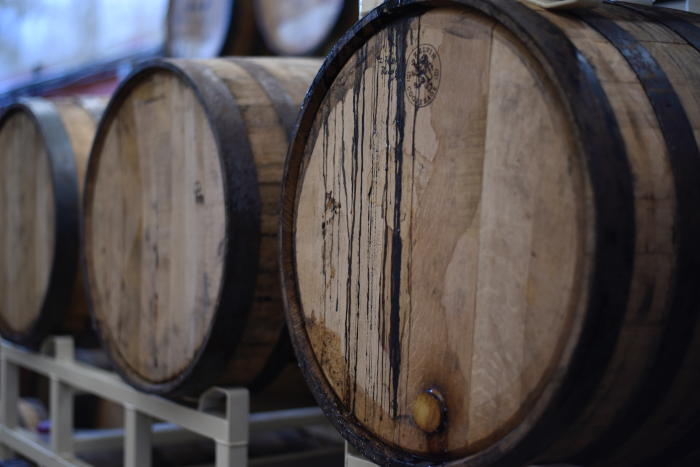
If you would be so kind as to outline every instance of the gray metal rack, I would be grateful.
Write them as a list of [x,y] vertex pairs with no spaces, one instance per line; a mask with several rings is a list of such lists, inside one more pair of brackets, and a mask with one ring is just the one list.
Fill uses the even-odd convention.
[[[248,454],[249,436],[251,432],[324,424],[329,422],[318,407],[249,414],[249,392],[242,388],[212,388],[201,396],[197,408],[190,408],[163,398],[139,392],[124,382],[116,374],[74,360],[73,338],[68,337],[52,337],[46,341],[41,352],[36,353],[4,341],[0,345],[0,458],[8,458],[16,452],[44,467],[91,467],[76,456],[81,453],[112,450],[124,446],[124,467],[149,467],[151,463],[151,446],[206,437],[216,442],[216,467],[245,467],[249,465]],[[50,379],[50,416],[52,427],[49,443],[36,434],[18,426],[19,372],[20,366],[46,376]],[[124,405],[124,428],[77,433],[73,431],[73,392],[78,390]]]

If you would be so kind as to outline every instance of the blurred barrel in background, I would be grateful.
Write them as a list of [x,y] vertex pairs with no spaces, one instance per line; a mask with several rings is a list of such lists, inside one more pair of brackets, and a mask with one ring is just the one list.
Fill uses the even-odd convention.
[[700,136],[700,31],[697,16],[615,2],[590,10],[553,13],[526,3],[495,0],[390,1],[368,14],[327,60],[308,95],[288,156],[280,212],[280,253],[284,299],[298,359],[316,399],[347,440],[380,465],[510,466],[557,463],[602,467],[666,465],[696,448],[700,427],[700,154],[696,137]]
[[208,58],[226,55],[264,55],[266,51],[255,22],[253,0],[170,0],[167,23],[167,33],[165,52],[167,56],[181,58]]
[[86,179],[83,226],[84,257],[91,309],[101,338],[117,370],[129,383],[144,391],[172,396],[195,395],[214,384],[243,385],[255,390],[265,387],[289,362],[293,355],[284,317],[277,262],[277,209],[287,144],[302,100],[322,61],[315,59],[264,58],[156,61],[144,63],[127,78],[112,99],[97,134]]
[[11,105],[5,109],[0,119],[0,330],[3,338],[25,346],[37,346],[50,333],[78,335],[84,331],[89,317],[79,266],[79,243],[78,220],[82,184],[95,131],[106,100],[92,97],[55,99],[31,98]]
[[313,54],[320,56],[326,56],[335,44],[352,26],[358,19],[358,0],[254,0],[255,10],[255,17],[261,34],[268,48],[276,54],[296,56]]

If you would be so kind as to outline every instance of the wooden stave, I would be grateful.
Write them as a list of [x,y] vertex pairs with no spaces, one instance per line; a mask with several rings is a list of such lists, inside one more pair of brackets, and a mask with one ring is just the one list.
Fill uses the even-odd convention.
[[[3,338],[30,348],[37,348],[50,333],[74,334],[82,332],[85,326],[71,326],[70,322],[87,324],[89,317],[86,312],[82,287],[81,271],[79,267],[79,235],[78,230],[80,202],[80,187],[83,180],[79,180],[76,160],[71,141],[60,112],[50,99],[35,97],[21,100],[5,108],[0,116],[0,127],[16,112],[23,112],[28,115],[38,129],[44,141],[50,166],[54,197],[55,222],[54,231],[55,244],[48,287],[37,319],[27,333],[12,333],[0,319],[0,328]],[[96,125],[105,102],[98,98],[77,98],[64,101],[82,109],[88,114]]]
[[[305,376],[317,400],[341,434],[366,456],[382,465],[429,465],[420,460],[383,444],[355,420],[332,390],[319,367],[307,337],[296,284],[293,236],[293,222],[298,194],[296,184],[301,175],[299,164],[314,117],[340,69],[374,32],[401,15],[418,14],[431,6],[466,5],[496,18],[520,39],[538,59],[551,79],[558,82],[562,77],[546,63],[547,56],[555,64],[575,48],[550,21],[539,21],[540,28],[525,23],[534,19],[525,11],[514,13],[521,5],[498,1],[478,2],[468,1],[446,2],[416,2],[404,2],[403,10],[397,2],[389,2],[370,13],[371,18],[365,18],[340,42],[328,58],[312,86],[301,110],[288,155],[280,204],[280,272],[282,279],[285,310],[291,329],[293,342]],[[520,440],[515,440],[512,432],[503,440],[513,444],[500,443],[484,452],[459,460],[447,462],[443,465],[524,465],[553,444],[555,437],[543,427],[549,423],[553,433],[558,433],[575,420],[589,396],[585,392],[593,390],[600,380],[614,349],[611,345],[598,347],[587,356],[583,344],[576,349],[575,363],[586,369],[589,379],[581,374],[578,381],[574,371],[569,371],[559,389],[560,393],[550,407],[534,429]],[[620,315],[617,319],[605,316],[610,322],[595,324],[588,314],[583,342],[594,338],[599,342],[602,335],[613,339],[623,323]],[[597,84],[607,125],[617,144],[624,148],[614,115],[601,86]],[[620,289],[629,288],[631,264],[620,257],[621,270],[629,267],[627,279],[620,280]],[[619,230],[634,237],[634,220],[626,219],[626,225]],[[697,222],[684,225],[687,238],[698,232]],[[565,46],[546,48],[554,43],[543,39],[547,36],[572,47],[567,51]],[[601,189],[593,182],[597,208],[605,196],[600,196]],[[589,66],[584,66],[582,71],[595,82],[597,78]],[[627,185],[626,203],[631,203],[631,183],[628,178]],[[630,177],[628,162],[622,160],[619,167],[629,172],[621,178]],[[695,168],[691,162],[682,169],[674,167],[674,173],[687,169],[691,173]],[[598,251],[596,264],[605,264],[605,256]],[[624,292],[620,291],[620,304],[625,303]],[[687,240],[685,247],[697,258]],[[691,193],[690,199],[698,200],[698,193]],[[630,211],[629,207],[619,212],[629,215]],[[569,397],[558,397],[569,389]],[[578,102],[579,107],[585,109],[585,102]],[[671,333],[667,333],[667,341],[672,340]],[[692,310],[687,310],[695,321]],[[634,248],[627,243],[626,249]],[[589,312],[596,311],[591,305]],[[646,381],[655,381],[652,376]],[[566,97],[561,100],[576,98]]]
[[[692,20],[698,21],[698,16],[683,12],[650,7],[643,5],[625,3],[619,5],[661,22],[667,27],[677,33],[697,50],[700,51],[700,31],[695,24],[691,23]],[[673,444],[652,458],[643,462],[639,467],[652,467],[658,465],[667,464],[680,459],[690,452],[697,456],[696,441],[700,435],[700,422],[698,422],[685,434]]]
[[[281,173],[277,179],[269,173],[265,161],[257,162],[258,155],[265,159],[265,148],[256,148],[251,136],[256,124],[254,115],[250,121],[243,110],[244,125],[251,125],[246,134],[250,139],[253,154],[258,172],[258,186],[260,197],[261,232],[260,263],[258,274],[258,284],[254,292],[256,296],[248,321],[250,328],[272,328],[271,323],[262,320],[263,309],[270,306],[278,308],[281,321],[275,329],[275,344],[269,348],[267,360],[255,374],[243,378],[235,372],[240,371],[240,364],[246,361],[244,345],[240,345],[235,349],[233,358],[217,382],[218,385],[245,385],[253,395],[270,390],[281,384],[293,393],[308,394],[305,385],[299,385],[294,354],[285,319],[278,280],[277,256],[275,236],[276,230],[269,222],[271,216],[277,217],[277,204]],[[302,70],[305,66],[313,66],[314,74],[320,64],[306,59],[259,57],[229,57],[212,63],[230,63],[241,69],[260,90],[276,113],[276,124],[285,139],[279,153],[281,166],[284,160],[285,151],[301,101],[308,85],[299,81]],[[300,75],[295,77],[288,77],[281,71],[289,60],[298,63]],[[227,85],[234,99],[241,100],[247,97],[247,93],[228,80]],[[220,78],[225,81],[225,73],[221,72]],[[265,297],[257,297],[258,292],[263,292]],[[274,198],[270,198],[271,188],[274,192]],[[274,64],[282,64],[279,69]],[[274,268],[270,261],[275,261]]]
[[[688,173],[698,172],[697,130],[690,123],[693,102],[686,96],[682,103],[671,76],[643,41],[636,38],[609,18],[611,14],[621,21],[636,21],[653,20],[660,27],[674,32],[688,43],[688,47],[699,51],[696,39],[700,31],[690,21],[696,15],[687,15],[688,22],[656,8],[651,8],[619,2],[605,5],[598,11],[575,13],[578,17],[608,40],[626,60],[644,89],[664,138],[672,171],[676,202],[677,223],[674,229],[674,246],[677,255],[673,274],[676,282],[670,293],[665,311],[662,334],[656,348],[648,357],[645,373],[624,407],[597,438],[569,456],[570,462],[600,466],[617,465],[636,465],[639,461],[646,465],[668,461],[663,456],[681,457],[694,449],[688,443],[688,437],[697,432],[698,423],[688,428],[688,420],[682,423],[674,420],[678,415],[677,408],[668,405],[676,393],[682,396],[691,387],[697,387],[697,375],[693,384],[684,373],[688,358],[697,360],[699,342],[693,338],[693,333],[697,334],[697,313],[692,304],[698,299],[693,297],[692,285],[699,279],[687,262],[697,257],[696,248],[689,239],[698,228],[691,206],[698,197],[698,193],[686,177]],[[695,421],[698,417],[697,399],[687,394],[684,409]],[[659,424],[667,422],[674,424],[663,428],[663,436],[658,436]],[[551,452],[541,458],[553,459]],[[658,381],[669,381],[663,385]]]
[[[83,205],[84,215],[81,219],[81,260],[86,272],[85,277],[90,313],[99,338],[116,370],[129,384],[142,391],[174,398],[196,395],[214,385],[244,385],[254,393],[263,391],[289,364],[294,354],[285,324],[279,330],[279,336],[265,365],[259,369],[252,379],[242,382],[239,375],[229,374],[245,331],[257,287],[258,276],[249,272],[258,270],[261,254],[261,209],[264,200],[260,198],[257,172],[244,118],[228,85],[203,61],[175,60],[154,60],[142,64],[125,80],[116,92],[105,113],[98,129],[86,178],[86,194]],[[186,370],[171,380],[161,383],[150,382],[133,371],[105,335],[96,313],[90,282],[92,275],[87,256],[88,244],[86,230],[95,176],[99,166],[99,153],[104,143],[109,125],[120,108],[120,101],[154,71],[168,71],[184,81],[207,113],[209,125],[213,131],[224,175],[227,241],[224,271],[215,313],[201,347]],[[296,109],[291,109],[288,102],[277,102],[275,98],[284,100],[284,86],[262,67],[244,58],[211,60],[220,63],[232,62],[240,67],[269,96],[282,127],[296,116]],[[230,231],[239,233],[239,240],[232,241]],[[284,322],[281,300],[278,310]],[[234,247],[236,256],[229,253]]]
[[[691,239],[700,227],[700,222],[692,207],[700,198],[700,192],[689,179],[691,174],[700,171],[700,149],[689,118],[689,109],[685,108],[666,71],[650,51],[638,40],[620,26],[600,13],[593,11],[575,14],[603,35],[625,57],[644,88],[664,136],[673,173],[673,180],[676,193],[677,215],[675,246],[677,255],[674,267],[675,284],[672,290],[661,341],[644,378],[626,407],[624,415],[615,420],[600,438],[571,460],[577,462],[610,465],[614,463],[635,463],[623,454],[623,450],[642,445],[635,437],[639,437],[637,429],[650,421],[673,389],[688,384],[676,379],[680,377],[684,360],[698,351],[692,347],[698,343],[693,337],[694,327],[698,321],[698,311],[694,305],[699,297],[692,287],[699,279],[693,265],[700,252]],[[651,9],[645,11],[632,4],[606,2],[604,8],[619,8],[621,12],[632,12],[639,20],[650,19],[677,33],[699,52],[698,44],[692,42],[691,33],[700,34],[700,30],[689,22],[679,18],[668,21],[669,16]],[[686,434],[667,437],[676,444],[675,455],[680,456],[688,453],[689,447],[682,444]],[[687,409],[698,417],[697,398],[694,405]],[[665,386],[657,381],[670,381]]]
[[282,47],[278,46],[273,39],[271,34],[266,25],[266,22],[261,19],[264,11],[258,0],[254,0],[255,19],[259,33],[266,47],[275,54],[283,56],[289,55],[308,56],[326,56],[330,50],[340,39],[355,23],[359,15],[358,3],[351,0],[345,0],[343,7],[334,25],[325,38],[314,47],[309,49],[302,53],[296,54],[291,54]]
[[[298,109],[292,98],[282,84],[263,67],[249,60],[243,59],[229,59],[242,68],[252,76],[270,99],[286,135],[288,141],[291,137]],[[290,357],[294,355],[294,351],[289,334],[288,328],[285,320],[278,337],[277,342],[272,350],[267,363],[247,386],[253,394],[261,392],[275,380],[283,371],[290,361]]]

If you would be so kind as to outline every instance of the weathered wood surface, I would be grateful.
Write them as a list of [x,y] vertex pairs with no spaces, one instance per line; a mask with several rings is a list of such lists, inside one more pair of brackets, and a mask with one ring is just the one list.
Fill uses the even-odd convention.
[[700,418],[697,326],[698,250],[692,239],[700,230],[695,211],[700,195],[692,180],[699,174],[700,54],[688,32],[696,27],[685,21],[685,37],[643,12],[618,3],[587,12],[557,13],[514,2],[473,2],[390,2],[362,21],[363,28],[343,42],[328,59],[305,104],[287,160],[280,219],[280,253],[286,309],[298,358],[320,404],[350,442],[379,464],[405,465],[419,458],[470,465],[517,465],[561,461],[590,466],[636,465],[678,442]]
[[280,55],[291,55],[296,56],[314,54],[321,56],[327,55],[331,48],[358,19],[358,1],[354,0],[254,0],[255,10],[255,17],[262,37],[269,49]]
[[321,62],[313,59],[276,59],[272,58],[158,62],[143,65],[113,99],[97,138],[87,178],[84,226],[84,248],[91,306],[102,339],[118,369],[128,381],[143,390],[170,395],[194,394],[216,383],[262,386],[288,363],[292,350],[287,345],[277,263],[276,216],[288,136],[285,122],[293,122],[306,91]]
[[216,57],[226,55],[261,55],[266,51],[255,21],[253,0],[170,0],[167,21],[167,37],[165,47],[167,56],[187,59]]
[[78,268],[78,235],[77,222],[82,184],[99,115],[106,104],[106,99],[34,99],[10,106],[0,118],[0,220],[0,331],[3,337],[21,344],[35,346],[50,332],[78,334],[83,331],[89,318],[81,275]]

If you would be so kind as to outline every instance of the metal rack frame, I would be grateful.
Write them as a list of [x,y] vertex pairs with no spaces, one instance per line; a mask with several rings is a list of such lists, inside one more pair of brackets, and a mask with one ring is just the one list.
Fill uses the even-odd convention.
[[[348,443],[346,441],[345,446],[345,467],[379,467],[364,457],[357,451]],[[528,467],[577,467],[569,464],[548,464],[541,466],[533,465]]]
[[373,463],[361,455],[356,449],[346,442],[345,445],[345,467],[377,467],[377,465]]
[[[72,337],[51,337],[44,344],[39,354],[2,340],[0,344],[0,458],[8,458],[16,452],[45,467],[92,467],[75,456],[80,453],[124,448],[124,467],[151,467],[151,449],[153,445],[205,438],[213,439],[216,444],[216,467],[247,467],[249,436],[251,432],[329,423],[318,407],[249,414],[249,392],[243,388],[211,388],[200,397],[197,410],[157,396],[141,393],[124,382],[114,373],[81,363],[74,359],[74,346]],[[20,427],[18,421],[19,367],[47,376],[50,381],[49,409],[52,428],[48,444],[41,436]],[[93,394],[124,406],[124,428],[73,433],[73,394],[76,390]],[[223,413],[216,410],[222,401],[225,408]],[[154,424],[154,419],[166,421]]]
[[[151,467],[151,446],[209,438],[216,442],[215,467],[245,467],[249,466],[248,447],[250,433],[285,428],[324,424],[330,424],[319,407],[249,414],[249,392],[243,388],[212,388],[200,396],[197,409],[187,407],[157,396],[142,393],[128,385],[116,374],[74,360],[74,346],[72,337],[51,337],[44,344],[39,354],[3,340],[0,344],[0,459],[9,458],[16,452],[45,467],[93,467],[75,456],[81,453],[114,450],[124,447],[124,467]],[[52,429],[48,444],[41,436],[18,426],[19,372],[20,366],[46,376],[50,379],[49,411]],[[124,406],[124,428],[73,432],[73,394],[75,390],[90,393]],[[345,467],[378,467],[345,442]],[[321,448],[319,452],[293,454],[294,458],[327,453]],[[225,408],[224,412],[216,411],[222,401]],[[561,464],[546,467],[575,467]],[[154,419],[166,421],[154,424]]]

